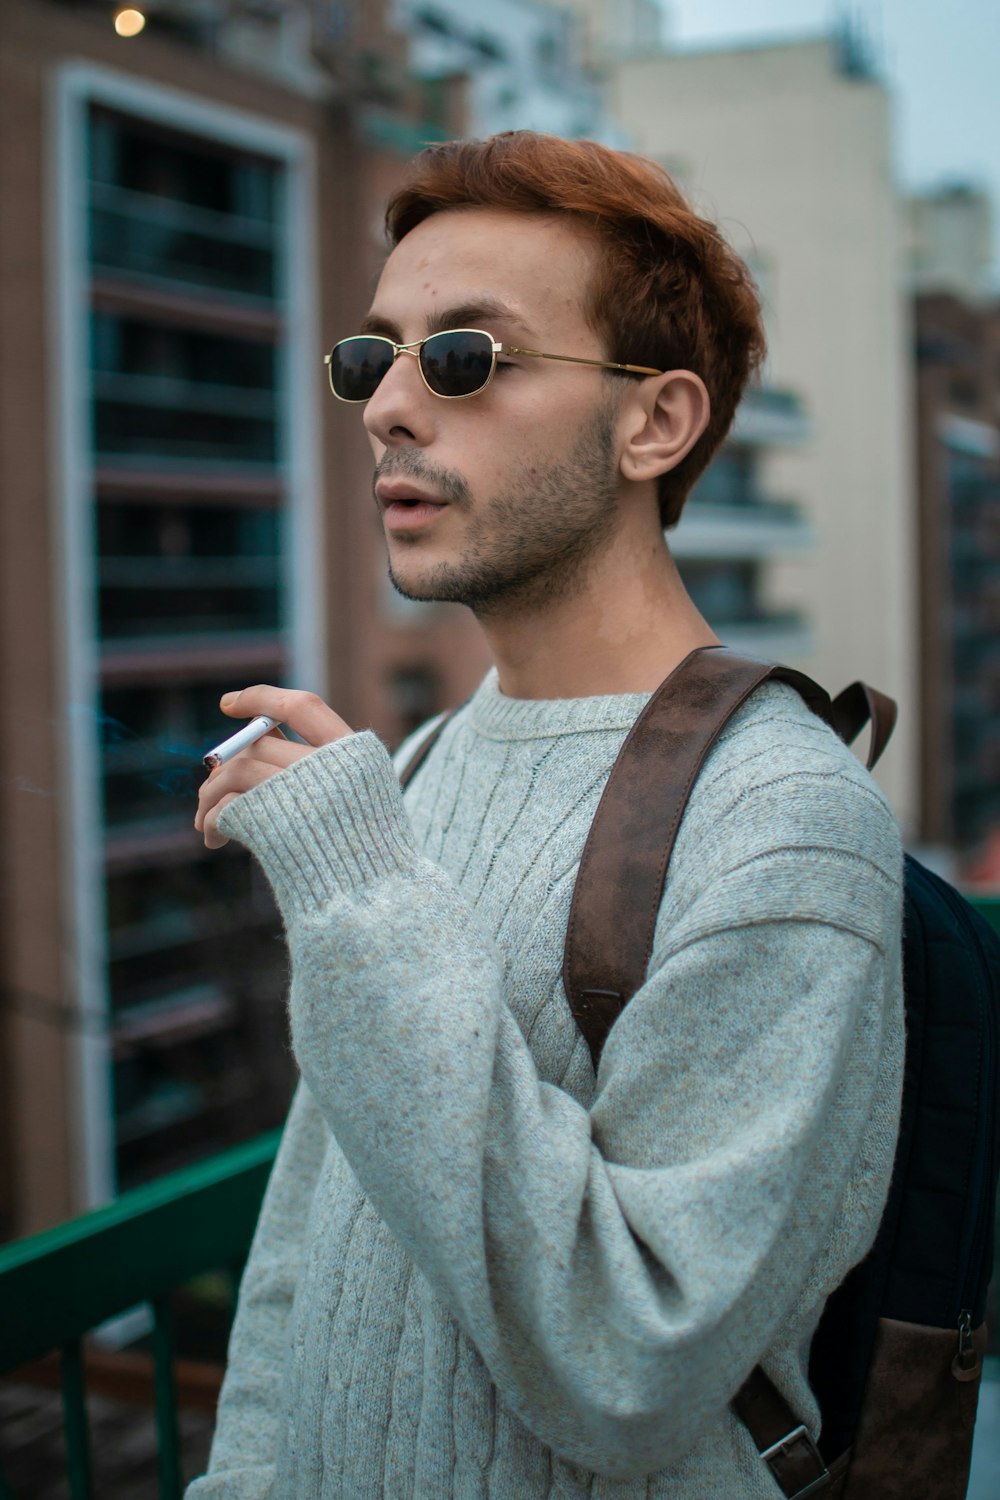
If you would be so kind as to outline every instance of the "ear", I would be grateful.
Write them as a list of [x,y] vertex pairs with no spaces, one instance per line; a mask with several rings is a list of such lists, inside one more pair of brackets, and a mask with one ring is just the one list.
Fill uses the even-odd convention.
[[620,461],[621,472],[627,480],[639,482],[650,480],[676,467],[687,456],[707,427],[710,415],[710,399],[703,380],[690,370],[670,371],[637,384],[622,412],[624,440]]

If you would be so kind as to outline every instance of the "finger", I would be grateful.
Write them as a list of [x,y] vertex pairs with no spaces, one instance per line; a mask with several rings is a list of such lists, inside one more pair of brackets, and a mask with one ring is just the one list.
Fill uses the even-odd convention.
[[245,760],[255,760],[276,768],[283,768],[304,755],[313,753],[315,747],[288,738],[277,729],[268,732],[227,761],[218,770]]
[[240,794],[249,790],[311,752],[309,748],[286,740],[273,741],[273,746],[262,752],[260,741],[222,766],[212,770],[199,789],[195,827],[200,829],[210,809],[229,794]]
[[224,798],[244,793],[275,773],[265,762],[249,763],[238,758],[223,767],[213,770],[198,790],[198,804],[194,822],[195,828],[201,831],[209,814]]
[[231,717],[248,718],[264,714],[283,722],[313,748],[336,740],[352,733],[351,727],[315,693],[258,684],[238,692],[225,694],[220,701],[221,710]]
[[204,844],[209,849],[218,849],[224,846],[229,842],[229,838],[217,830],[216,824],[218,817],[224,808],[238,797],[239,793],[229,793],[210,812],[204,823]]

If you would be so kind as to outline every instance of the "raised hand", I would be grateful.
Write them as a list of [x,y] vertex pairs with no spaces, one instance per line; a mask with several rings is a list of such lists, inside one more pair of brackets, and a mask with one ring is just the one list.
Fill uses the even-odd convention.
[[237,797],[316,749],[352,733],[351,728],[315,693],[260,684],[225,694],[220,701],[222,712],[233,718],[245,721],[260,715],[267,715],[286,725],[306,742],[301,744],[286,738],[279,728],[274,729],[225,764],[212,770],[200,789],[194,827],[204,835],[206,847],[217,850],[229,841],[217,829],[217,819],[223,808]]

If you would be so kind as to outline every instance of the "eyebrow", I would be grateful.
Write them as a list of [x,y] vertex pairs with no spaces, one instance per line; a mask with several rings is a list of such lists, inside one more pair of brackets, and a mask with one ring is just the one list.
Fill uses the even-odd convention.
[[[429,319],[427,324],[428,334],[459,328],[482,328],[487,324],[497,321],[516,326],[530,337],[531,329],[512,308],[498,299],[487,297],[477,298],[446,308]],[[360,328],[360,333],[382,335],[397,343],[401,341],[401,329],[391,320],[372,311],[363,319]],[[493,332],[487,326],[484,331]]]

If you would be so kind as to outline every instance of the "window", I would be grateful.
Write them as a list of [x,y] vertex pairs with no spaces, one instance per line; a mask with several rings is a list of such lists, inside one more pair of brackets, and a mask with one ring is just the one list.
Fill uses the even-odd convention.
[[94,437],[97,453],[111,457],[150,457],[171,460],[273,464],[277,456],[274,349],[271,343],[222,336],[192,328],[176,328],[149,320],[98,314],[93,319],[93,383],[95,395]]
[[89,121],[90,375],[93,462],[94,614],[103,683],[97,704],[106,927],[106,989],[110,1006],[117,1181],[125,1186],[281,1121],[292,1084],[280,998],[286,979],[280,927],[266,882],[239,848],[209,854],[191,827],[203,751],[229,731],[217,703],[222,693],[246,680],[283,680],[285,645],[284,368],[277,349],[286,329],[278,266],[284,203],[282,163],[95,107]]

